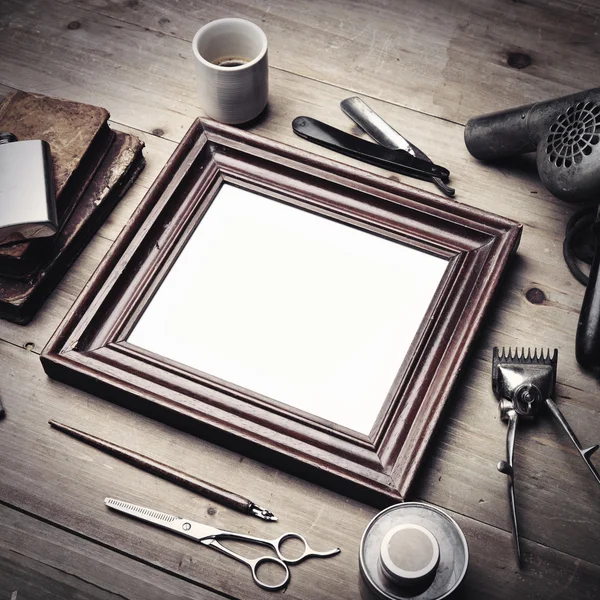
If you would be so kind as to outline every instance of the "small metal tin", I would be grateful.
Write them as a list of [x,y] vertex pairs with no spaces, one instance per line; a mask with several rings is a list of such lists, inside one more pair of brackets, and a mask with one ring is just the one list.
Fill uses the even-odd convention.
[[456,522],[442,510],[423,503],[409,502],[391,506],[374,517],[366,529],[361,540],[359,559],[361,586],[361,594],[364,600],[441,600],[453,592],[464,578],[468,564],[468,549],[465,537]]

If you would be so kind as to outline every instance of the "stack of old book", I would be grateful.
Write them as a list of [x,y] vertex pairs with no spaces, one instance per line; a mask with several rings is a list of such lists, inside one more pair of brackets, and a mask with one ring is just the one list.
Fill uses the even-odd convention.
[[51,148],[56,202],[60,229],[54,236],[0,246],[0,317],[22,324],[29,322],[82,250],[138,175],[145,163],[142,153],[143,143],[134,136],[111,130],[108,124],[109,114],[104,108],[19,91],[8,95],[0,105],[0,131],[12,132],[19,140],[45,140]]

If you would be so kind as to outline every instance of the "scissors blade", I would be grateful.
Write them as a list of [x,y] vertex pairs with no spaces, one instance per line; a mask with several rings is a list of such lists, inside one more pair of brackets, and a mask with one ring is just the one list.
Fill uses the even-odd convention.
[[112,498],[105,498],[105,504],[111,509],[128,515],[152,524],[172,531],[189,538],[193,539],[206,545],[210,545],[214,538],[223,532],[219,529],[200,523],[178,517],[165,513]]

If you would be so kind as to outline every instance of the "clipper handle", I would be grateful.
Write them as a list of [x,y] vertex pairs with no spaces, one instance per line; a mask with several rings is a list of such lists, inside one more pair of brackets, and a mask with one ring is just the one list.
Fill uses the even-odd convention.
[[519,416],[511,401],[504,399],[500,402],[500,407],[501,419],[508,422],[506,445],[507,453],[506,461],[501,460],[497,466],[498,471],[507,476],[507,490],[511,516],[515,556],[518,567],[521,568],[522,561],[516,507],[514,481],[514,453],[516,432]]
[[600,445],[597,444],[587,448],[583,448],[574,432],[569,425],[567,421],[551,398],[546,399],[546,404],[555,418],[566,432],[591,472],[598,483],[600,483],[600,475],[591,461],[591,457],[600,447]]
[[600,264],[600,214],[598,214],[592,229],[596,247],[589,275],[589,281],[585,293],[580,314],[576,335],[576,359],[583,367],[595,370],[600,370],[600,282],[598,275]]

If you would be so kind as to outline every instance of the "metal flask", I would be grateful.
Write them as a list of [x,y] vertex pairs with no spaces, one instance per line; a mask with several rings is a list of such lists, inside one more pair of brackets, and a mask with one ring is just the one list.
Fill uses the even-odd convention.
[[361,541],[359,557],[361,597],[365,600],[439,600],[450,595],[462,581],[467,570],[469,555],[465,536],[455,521],[439,508],[422,503],[408,502],[389,507],[377,515],[366,528]]
[[54,193],[50,148],[46,141],[38,140],[17,141],[16,136],[2,131],[0,135],[0,244],[24,241],[28,239],[51,236],[57,232],[58,224]]

